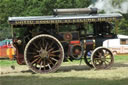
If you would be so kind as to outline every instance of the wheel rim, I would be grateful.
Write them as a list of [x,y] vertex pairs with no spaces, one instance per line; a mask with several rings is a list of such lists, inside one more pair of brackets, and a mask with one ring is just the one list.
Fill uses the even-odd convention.
[[[76,60],[82,59],[80,58],[82,57],[84,53],[83,52],[83,48],[80,46],[76,45],[74,48],[72,45],[71,50],[71,57]],[[76,55],[75,50],[76,46],[79,51],[78,55],[77,53]]]
[[[87,65],[92,68],[93,68],[93,66],[91,60],[91,55],[87,55],[89,54],[87,53],[91,51],[86,51],[85,55],[84,56],[84,60]],[[91,54],[92,54],[92,53],[91,52]]]
[[59,67],[63,61],[64,55],[63,47],[62,46],[60,42],[54,37],[49,35],[43,34],[44,35],[39,35],[31,39],[28,43],[25,48],[25,50],[24,54],[26,63],[30,68],[33,71],[37,73],[47,73],[56,71]]
[[109,49],[101,47],[100,47],[96,49],[95,49],[92,54],[91,56],[92,64],[96,69],[106,69],[111,67],[114,61],[114,58],[112,53]]

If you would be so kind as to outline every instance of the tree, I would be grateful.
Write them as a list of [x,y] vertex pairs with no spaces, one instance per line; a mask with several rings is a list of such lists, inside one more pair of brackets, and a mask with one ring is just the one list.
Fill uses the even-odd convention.
[[127,17],[128,13],[126,14],[122,14],[123,16],[123,17],[119,24],[119,34],[123,34],[128,35],[128,15]]
[[[6,38],[11,37],[11,32],[10,32],[11,30],[9,25],[7,21],[8,21],[8,17],[21,16],[39,16],[48,15],[52,15],[52,10],[56,8],[83,8],[87,7],[91,4],[91,0],[0,0],[0,38]],[[122,30],[127,30],[128,28],[128,19],[126,15],[124,15],[124,17],[120,23],[119,25],[120,29],[119,29],[121,34],[128,34],[128,31],[124,31]],[[113,5],[114,3],[118,4],[120,3],[116,0],[113,0]],[[124,0],[119,0],[122,1]]]

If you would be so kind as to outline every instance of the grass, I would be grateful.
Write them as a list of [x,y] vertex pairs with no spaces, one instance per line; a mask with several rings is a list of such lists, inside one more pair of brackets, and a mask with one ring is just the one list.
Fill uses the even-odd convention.
[[9,85],[9,83],[12,85],[127,85],[128,81],[128,78],[117,80],[100,79],[91,78],[87,78],[81,77],[82,78],[72,77],[53,77],[49,78],[45,77],[33,76],[30,77],[26,76],[5,76],[7,77],[2,77],[0,78],[4,81],[1,82],[1,85]]
[[119,62],[117,61],[123,61],[128,62],[128,54],[126,55],[116,55],[115,57],[115,61]]
[[[16,61],[12,60],[0,60],[0,67],[14,65],[18,65]],[[128,62],[128,55],[116,55],[115,58],[115,62]],[[72,62],[70,61],[62,64],[65,65],[78,64],[81,62],[78,60],[76,60]],[[82,64],[84,64],[84,61],[82,61]]]
[[128,68],[122,67],[124,68],[120,67],[122,68],[115,68],[108,70],[96,70],[98,71],[92,70],[80,70],[78,71],[70,69],[70,71],[59,71],[55,73],[43,74],[32,74],[29,72],[27,72],[19,74],[15,74],[3,76],[0,77],[1,85],[11,85],[9,84],[14,85],[127,85],[128,83],[128,77],[127,72],[128,74]]
[[0,67],[2,67],[14,65],[18,65],[16,61],[14,60],[0,60]]
[[[44,74],[32,74],[32,72],[27,70],[23,72],[17,73],[7,74],[0,76],[0,85],[34,85],[128,85],[128,56],[126,55],[119,55],[115,56],[115,63],[113,67],[111,69],[107,70],[98,70],[90,69],[86,66],[85,65],[83,61],[81,66],[79,66],[78,67],[79,61],[68,62],[64,63],[63,64],[58,71],[54,73]],[[15,61],[10,61],[4,60],[6,61],[1,60],[0,62],[0,66],[2,65],[7,67],[12,64],[13,64],[17,65],[20,68]],[[73,65],[76,64],[78,65]]]

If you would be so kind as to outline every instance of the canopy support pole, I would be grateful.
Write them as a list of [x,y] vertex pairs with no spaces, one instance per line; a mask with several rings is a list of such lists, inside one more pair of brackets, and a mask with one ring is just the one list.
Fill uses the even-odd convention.
[[118,19],[115,23],[115,34],[118,34],[118,27],[119,29],[118,25],[119,23]]

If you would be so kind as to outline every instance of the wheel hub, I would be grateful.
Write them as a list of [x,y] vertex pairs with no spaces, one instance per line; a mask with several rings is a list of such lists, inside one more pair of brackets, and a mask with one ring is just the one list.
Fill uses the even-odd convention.
[[39,53],[39,54],[41,57],[42,58],[46,58],[48,55],[48,51],[44,50],[46,49],[41,49]]
[[106,58],[104,56],[101,56],[101,61],[104,61],[102,62],[106,61]]
[[100,59],[104,62],[106,59],[104,58]]

